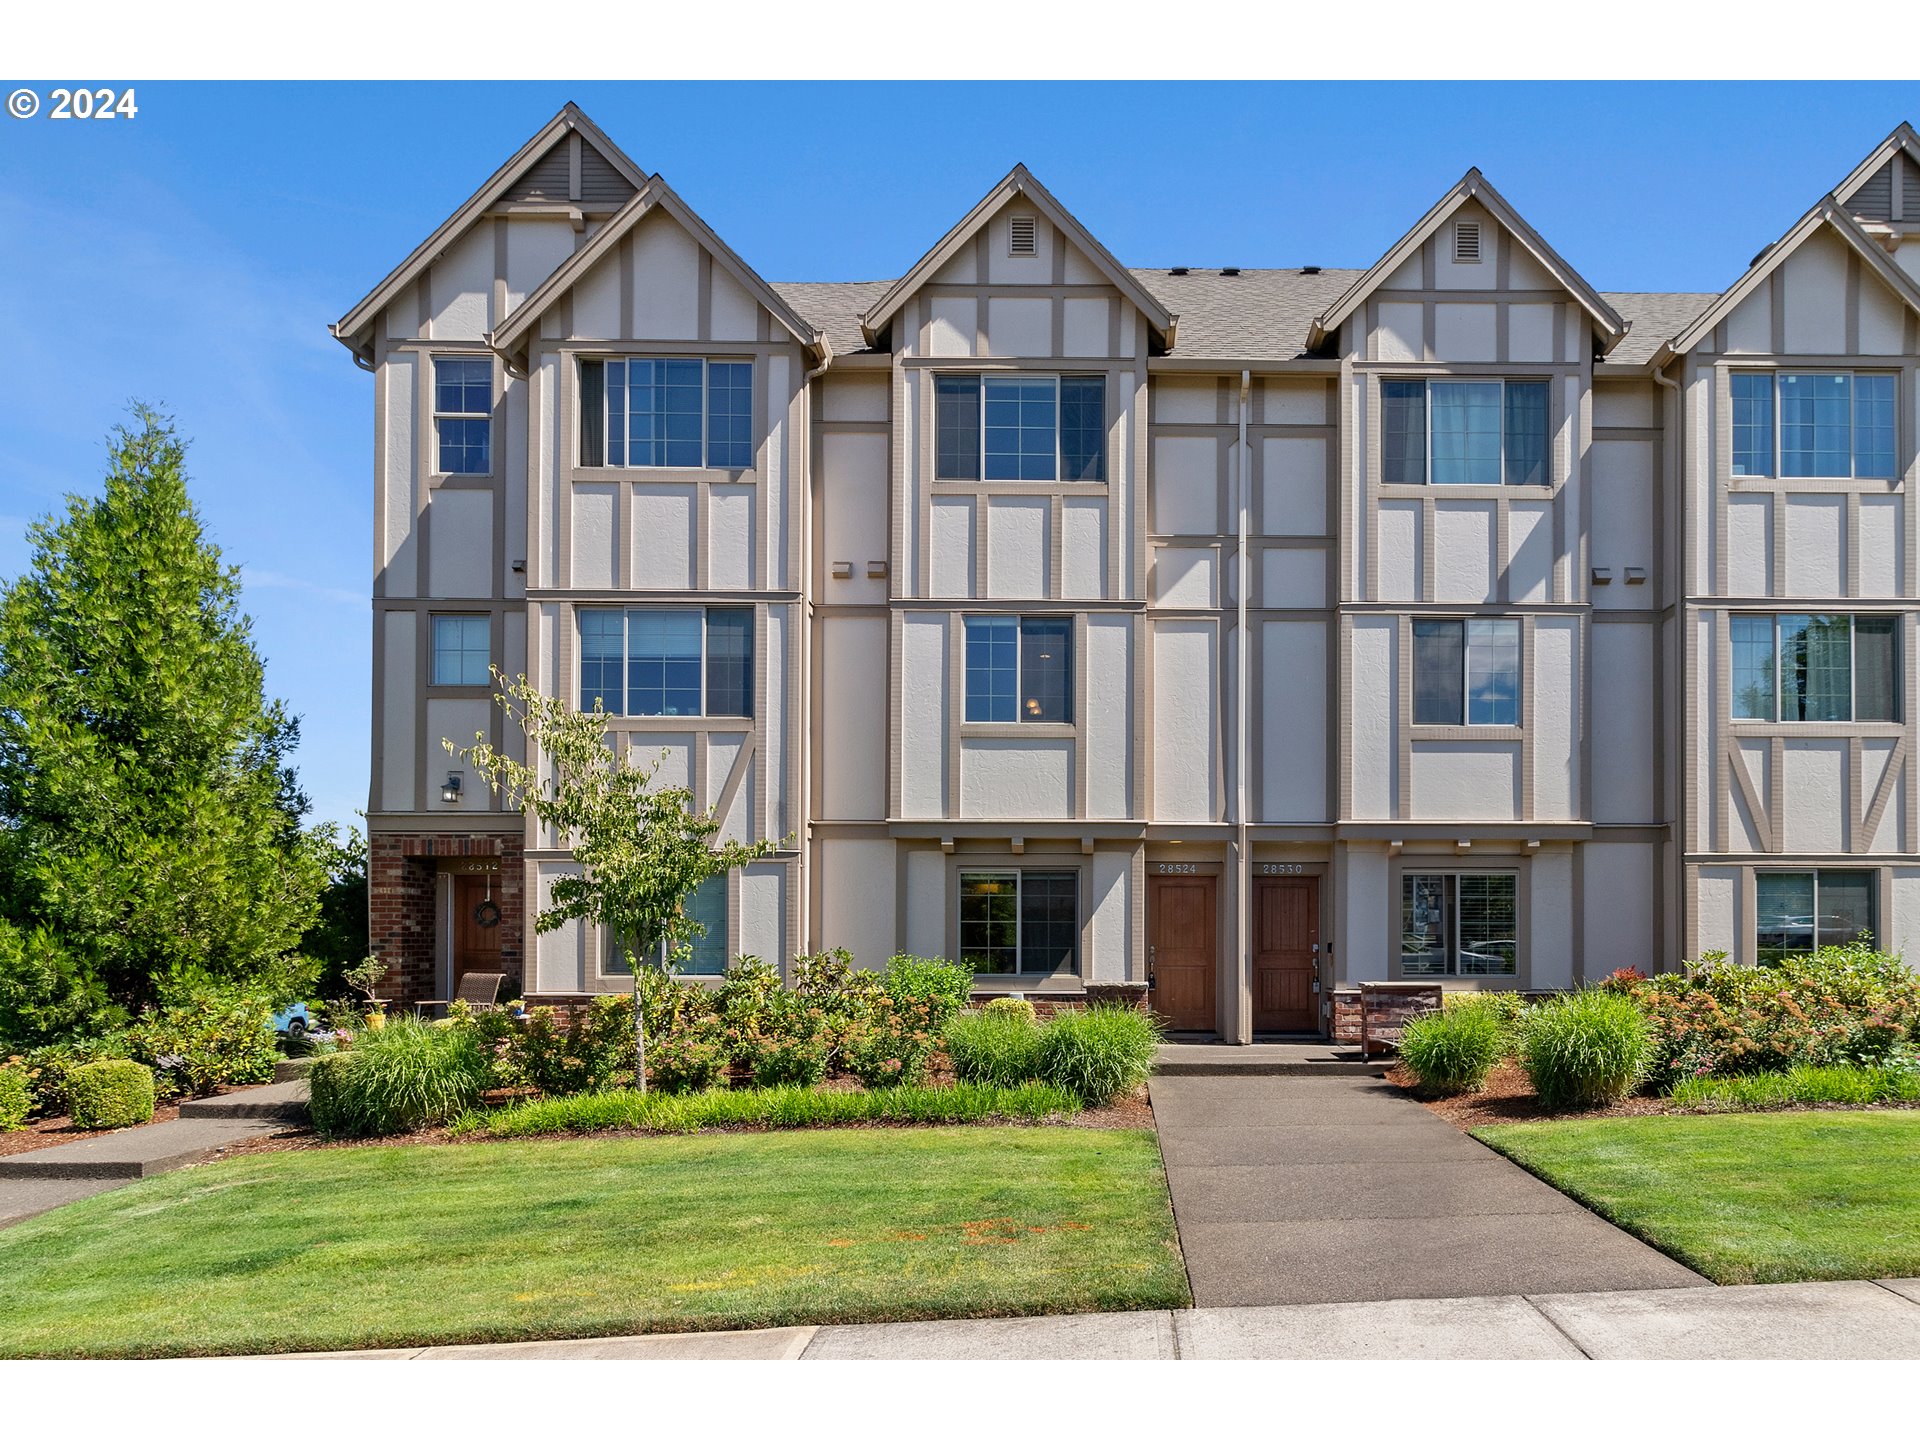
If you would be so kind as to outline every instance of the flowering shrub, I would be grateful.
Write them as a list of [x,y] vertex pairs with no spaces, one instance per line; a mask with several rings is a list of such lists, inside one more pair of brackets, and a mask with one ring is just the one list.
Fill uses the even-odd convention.
[[846,1069],[870,1089],[920,1083],[938,1046],[942,1026],[935,1018],[942,1006],[938,996],[916,995],[896,996],[891,993],[879,995],[863,1022],[850,1031],[844,1043],[843,1056]]
[[1686,975],[1662,975],[1633,986],[1629,992],[1648,1017],[1655,1043],[1654,1077],[1663,1090],[1685,1077],[1784,1071],[1795,1066],[1875,1066],[1887,1064],[1903,1041],[1920,1033],[1920,979],[1899,959],[1857,943],[1791,957],[1774,966],[1749,968],[1712,957]]
[[[568,1095],[611,1088],[632,1076],[633,1036],[633,1003],[630,996],[600,995],[562,1023],[553,1007],[536,1007],[522,1021],[508,1017],[503,1043],[494,1056],[495,1078],[506,1083],[530,1085],[549,1095]],[[488,1021],[482,1032],[491,1031],[500,1022]]]
[[702,1012],[689,1012],[670,1031],[650,1032],[647,1053],[649,1085],[670,1094],[704,1090],[724,1082],[729,1053],[722,1022],[710,1009]]

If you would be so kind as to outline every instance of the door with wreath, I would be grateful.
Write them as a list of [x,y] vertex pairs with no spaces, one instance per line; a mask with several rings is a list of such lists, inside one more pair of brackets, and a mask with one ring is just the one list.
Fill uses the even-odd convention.
[[456,995],[461,978],[468,972],[500,973],[502,931],[497,875],[484,874],[460,874],[453,877],[453,991]]

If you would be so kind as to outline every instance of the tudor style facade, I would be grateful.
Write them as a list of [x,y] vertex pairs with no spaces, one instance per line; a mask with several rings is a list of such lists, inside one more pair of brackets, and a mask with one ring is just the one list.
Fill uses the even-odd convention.
[[1337,991],[1376,978],[1546,990],[1724,948],[1742,962],[1867,931],[1897,949],[1920,941],[1920,774],[1915,773],[1916,437],[1920,431],[1920,141],[1903,125],[1722,295],[1598,292],[1475,171],[1368,270],[1128,270],[1023,167],[1014,171],[896,282],[767,284],[674,193],[568,106],[333,330],[375,377],[374,739],[370,808],[374,942],[406,998],[445,994],[463,969],[506,969],[531,995],[570,996],[626,986],[622,958],[580,926],[534,937],[530,919],[568,854],[484,793],[440,741],[514,743],[488,700],[488,663],[608,713],[615,741],[718,809],[728,834],[783,840],[781,851],[693,898],[709,933],[693,969],[841,944],[872,965],[901,949],[967,960],[981,989],[1068,999],[1144,988],[1174,1026],[1234,1039],[1329,1028]]

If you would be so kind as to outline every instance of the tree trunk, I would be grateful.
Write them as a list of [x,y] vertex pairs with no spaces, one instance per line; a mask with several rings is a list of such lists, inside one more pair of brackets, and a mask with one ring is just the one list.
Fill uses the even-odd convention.
[[635,963],[633,969],[635,1080],[638,1093],[645,1094],[647,1090],[646,1065],[646,1033],[642,989],[639,964]]

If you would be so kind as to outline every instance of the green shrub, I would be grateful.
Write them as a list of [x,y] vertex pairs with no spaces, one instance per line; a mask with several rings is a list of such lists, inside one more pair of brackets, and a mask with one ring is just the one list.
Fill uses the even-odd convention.
[[317,1056],[306,1072],[309,1090],[309,1109],[312,1126],[320,1136],[329,1137],[353,1133],[351,1124],[352,1106],[348,1099],[348,1073],[356,1057],[349,1051],[338,1051]]
[[390,1019],[383,1029],[368,1032],[348,1053],[316,1061],[315,1070],[324,1070],[324,1078],[309,1082],[332,1090],[325,1100],[311,1106],[315,1129],[325,1136],[395,1134],[449,1121],[475,1106],[490,1079],[491,1063],[469,1028],[427,1024],[404,1016]]
[[841,1044],[844,1068],[870,1089],[917,1084],[924,1080],[929,1064],[940,1043],[941,1022],[935,1018],[947,1009],[943,997],[909,988],[898,994],[889,991],[880,995],[864,1016],[852,1023]]
[[1830,1104],[1860,1105],[1920,1103],[1920,1074],[1910,1069],[1796,1066],[1786,1071],[1734,1076],[1691,1076],[1675,1084],[1669,1096],[1672,1105],[1685,1110],[1726,1111],[1764,1110],[1803,1105]]
[[109,1058],[76,1067],[68,1077],[70,1113],[73,1125],[80,1129],[111,1129],[147,1123],[153,1119],[155,1100],[154,1076],[147,1067],[132,1060]]
[[534,1101],[494,1111],[471,1113],[453,1126],[454,1134],[502,1138],[618,1130],[682,1133],[723,1126],[802,1128],[873,1123],[950,1124],[1000,1119],[1030,1121],[1078,1111],[1081,1102],[1070,1092],[1038,1084],[1008,1089],[966,1085],[946,1087],[899,1086],[869,1091],[840,1091],[795,1087],[711,1091],[682,1095],[624,1090]]
[[1060,1015],[1040,1028],[1040,1079],[1076,1094],[1087,1104],[1105,1104],[1145,1083],[1151,1072],[1159,1035],[1158,1022],[1147,1013],[1121,1005],[1103,1004]]
[[949,1022],[944,1039],[956,1076],[962,1082],[1003,1087],[1020,1085],[1036,1079],[1040,1075],[1042,1029],[1032,1020],[1030,1004],[1026,1016],[1017,1011],[993,1008],[1002,1002],[994,1000],[981,1012],[963,1013]]
[[262,989],[199,985],[177,989],[165,996],[160,1007],[143,1015],[127,1034],[132,1055],[155,1070],[160,1089],[167,1094],[205,1095],[220,1087],[261,1083],[270,1080],[278,1055],[271,1018],[276,1008],[271,995]]
[[1654,1051],[1648,1023],[1635,1000],[1623,995],[1592,989],[1559,996],[1533,1009],[1524,1028],[1521,1058],[1540,1101],[1552,1108],[1594,1107],[1611,1103],[1633,1092],[1647,1075]]
[[666,1033],[649,1034],[647,1044],[648,1084],[669,1094],[706,1089],[723,1082],[729,1054],[720,1018],[710,1012],[690,1015]]
[[1001,996],[988,1001],[982,1012],[990,1016],[1017,1018],[1030,1026],[1036,1026],[1038,1022],[1036,1009],[1031,1001],[1016,996]]
[[24,1063],[10,1061],[0,1065],[0,1132],[20,1129],[24,1127],[33,1105],[28,1080],[28,1071]]
[[897,954],[889,960],[884,977],[885,990],[897,1003],[917,1001],[926,1003],[928,1021],[937,1033],[966,1006],[971,995],[973,976],[968,968],[937,958],[927,958],[906,954]]
[[498,1077],[507,1083],[526,1083],[549,1095],[564,1095],[611,1088],[631,1080],[634,1053],[633,1002],[631,995],[603,995],[563,1017],[552,1007],[536,1007],[524,1021],[513,1021],[498,1068]]
[[1399,1058],[1412,1071],[1424,1092],[1434,1095],[1453,1095],[1483,1090],[1489,1072],[1504,1051],[1505,1035],[1501,1019],[1494,1007],[1480,1003],[1447,1008],[1419,1017],[1405,1025],[1399,1045]]
[[36,1107],[44,1114],[59,1114],[70,1110],[71,1075],[80,1067],[98,1060],[131,1058],[131,1049],[125,1031],[75,1037],[30,1051],[26,1057]]

